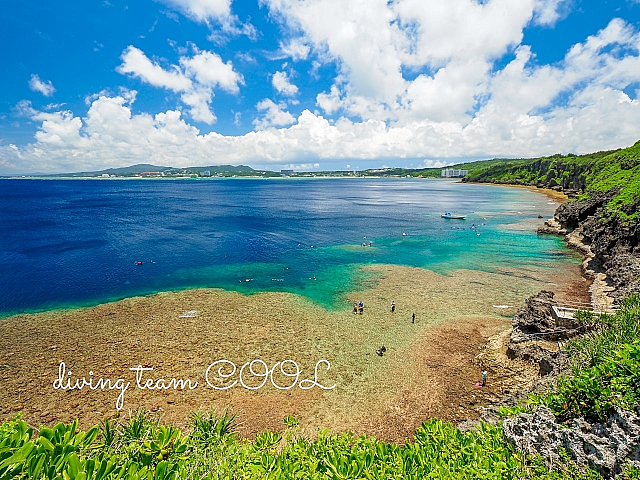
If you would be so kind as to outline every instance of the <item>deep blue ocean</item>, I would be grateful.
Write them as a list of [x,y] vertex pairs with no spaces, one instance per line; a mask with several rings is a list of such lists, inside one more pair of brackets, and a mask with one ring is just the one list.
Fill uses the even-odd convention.
[[[219,287],[248,293],[267,290],[286,291],[304,295],[329,308],[337,306],[341,294],[353,289],[365,278],[358,267],[364,264],[396,264],[427,268],[441,273],[460,268],[494,271],[498,267],[518,268],[532,266],[551,269],[566,261],[576,262],[557,237],[536,235],[535,227],[521,222],[551,216],[557,205],[542,194],[523,189],[467,184],[431,179],[352,179],[108,180],[0,180],[0,315],[64,307],[85,306],[142,294],[196,287]],[[467,214],[467,220],[449,220],[439,217],[445,210]]]

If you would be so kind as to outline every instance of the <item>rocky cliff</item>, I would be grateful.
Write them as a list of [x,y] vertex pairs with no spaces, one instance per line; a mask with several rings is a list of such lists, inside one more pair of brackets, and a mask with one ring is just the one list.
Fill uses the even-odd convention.
[[[612,289],[610,294],[615,300],[619,301],[630,293],[640,292],[640,227],[638,222],[626,222],[619,215],[605,215],[605,207],[620,189],[615,188],[605,192],[595,192],[585,199],[577,200],[560,205],[554,217],[560,228],[559,233],[572,236],[570,243],[578,247],[581,243],[583,251],[590,256],[588,268],[594,272],[605,274],[607,283]],[[640,202],[636,201],[628,207],[629,213],[639,210]]]
[[566,451],[573,462],[580,468],[589,467],[597,472],[605,478],[612,478],[622,473],[625,466],[629,465],[640,466],[640,417],[633,412],[616,409],[605,424],[589,423],[580,417],[568,422],[561,423],[548,408],[542,406],[530,414],[521,414],[503,421],[503,429],[507,440],[519,451],[529,455],[540,454],[548,464],[556,464],[561,458],[559,452]]
[[[499,183],[531,185],[565,192],[571,199],[556,210],[554,217],[539,229],[539,233],[563,235],[569,246],[584,253],[583,272],[594,280],[591,287],[592,303],[596,309],[612,308],[631,293],[640,293],[640,146],[639,141],[634,147],[616,152],[602,152],[586,159],[567,159],[559,156],[523,163],[495,167],[466,180]],[[606,478],[611,478],[621,473],[623,466],[629,462],[640,469],[640,410],[634,412],[614,411],[606,424],[591,424],[580,418],[564,424],[543,406],[530,414],[521,414],[502,422],[506,437],[518,451],[530,454],[540,454],[550,466],[558,460],[558,451],[561,446],[578,466],[593,468]],[[563,341],[582,332],[580,325],[565,322],[561,325],[551,309],[557,305],[553,293],[543,291],[528,299],[513,318],[513,330],[507,348],[507,355],[512,358],[518,357],[538,365],[541,379],[534,383],[529,391],[544,390],[559,376],[570,373],[569,357],[561,346]],[[526,391],[503,398],[503,405],[512,405],[527,395]],[[483,414],[485,420],[496,420],[496,410],[494,406]]]

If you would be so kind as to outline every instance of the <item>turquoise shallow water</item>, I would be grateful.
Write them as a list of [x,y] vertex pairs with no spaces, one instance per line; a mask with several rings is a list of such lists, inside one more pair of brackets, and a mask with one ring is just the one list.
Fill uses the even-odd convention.
[[[492,272],[498,269],[552,268],[577,261],[556,237],[536,235],[537,215],[551,216],[557,205],[542,194],[524,189],[464,184],[444,180],[410,179],[338,179],[278,180],[237,179],[197,181],[0,180],[0,224],[5,225],[0,238],[0,314],[94,304],[141,294],[198,287],[216,287],[248,293],[270,290],[299,293],[330,309],[338,306],[342,294],[358,288],[367,279],[360,266],[371,264],[393,264],[427,268],[442,274],[461,268]],[[440,214],[445,210],[467,214],[465,221],[441,219]]]

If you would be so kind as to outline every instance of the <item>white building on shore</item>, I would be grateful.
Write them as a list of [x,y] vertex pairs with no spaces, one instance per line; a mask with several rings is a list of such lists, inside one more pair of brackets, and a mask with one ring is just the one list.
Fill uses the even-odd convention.
[[468,170],[457,169],[453,169],[449,168],[450,169],[445,169],[441,171],[441,178],[459,178],[464,177],[468,174]]

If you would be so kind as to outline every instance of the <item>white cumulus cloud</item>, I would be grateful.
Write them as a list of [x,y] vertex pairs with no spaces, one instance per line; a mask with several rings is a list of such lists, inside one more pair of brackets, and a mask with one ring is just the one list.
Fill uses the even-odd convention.
[[197,22],[206,24],[211,27],[214,24],[222,28],[217,30],[211,29],[208,39],[215,42],[220,41],[225,41],[225,35],[245,35],[252,39],[256,38],[257,32],[254,26],[249,23],[241,23],[237,16],[233,14],[231,8],[232,0],[157,0],[179,11],[189,18]]
[[47,97],[52,96],[55,91],[55,89],[51,81],[42,81],[37,74],[33,74],[30,79],[29,86],[32,91],[38,92]]
[[288,164],[284,166],[284,169],[288,169],[298,171],[308,171],[315,170],[319,169],[320,165],[320,164],[316,162],[317,163]]
[[115,69],[122,74],[128,74],[156,87],[165,88],[178,92],[189,90],[192,88],[192,81],[183,74],[175,65],[170,70],[166,70],[158,64],[153,62],[139,49],[132,46],[128,46],[121,56],[122,64]]
[[[330,92],[320,92],[317,103],[328,114],[340,111],[363,118],[397,121],[406,118],[426,118],[444,121],[467,121],[479,97],[485,96],[494,61],[522,42],[524,28],[536,17],[540,23],[550,24],[557,19],[565,0],[494,0],[487,2],[464,0],[399,0],[392,2],[384,0],[355,0],[346,2],[341,0],[265,0],[271,10],[278,13],[293,37],[289,44],[307,45],[335,60],[340,72]],[[408,81],[403,71],[412,69],[421,73]]]
[[[257,130],[240,136],[227,136],[212,132],[204,135],[183,119],[179,111],[170,110],[156,115],[133,114],[127,100],[121,96],[101,96],[93,101],[86,117],[80,118],[67,111],[52,113],[32,111],[32,120],[42,122],[34,142],[23,147],[0,146],[0,168],[6,173],[79,171],[92,170],[145,162],[161,165],[183,166],[211,164],[213,158],[223,163],[262,165],[297,164],[301,158],[325,163],[355,159],[419,159],[474,158],[492,156],[529,156],[534,150],[538,155],[570,151],[581,153],[630,145],[637,140],[640,121],[640,104],[615,90],[598,88],[592,91],[584,91],[569,108],[556,111],[547,120],[541,116],[511,115],[501,123],[496,120],[501,117],[491,104],[466,126],[455,122],[414,121],[403,125],[390,125],[383,121],[371,120],[356,122],[343,118],[334,123],[305,109],[297,119],[269,99],[260,102],[259,108],[266,113],[265,118],[256,122]],[[280,123],[292,125],[285,128],[268,128]],[[586,102],[591,105],[587,108],[579,106]]]
[[567,13],[573,0],[536,0],[534,11],[534,22],[541,25],[553,25]]
[[295,96],[298,92],[298,87],[290,82],[289,78],[286,72],[278,71],[273,75],[272,80],[272,84],[275,89],[280,93],[286,96]]
[[261,118],[254,120],[253,123],[257,130],[263,130],[272,127],[276,127],[294,124],[296,120],[295,117],[285,110],[287,104],[283,103],[276,103],[269,99],[265,99],[257,103],[256,107],[258,111],[265,112]]
[[239,85],[244,83],[242,76],[234,70],[231,61],[223,62],[220,56],[212,52],[207,51],[199,52],[191,58],[182,57],[179,62],[184,68],[187,75],[195,79],[199,84],[209,86],[213,88],[219,87],[228,92],[235,93],[239,93]]
[[310,51],[310,47],[303,42],[299,39],[292,39],[286,44],[280,43],[280,49],[282,53],[285,57],[290,57],[293,61],[305,60],[308,58]]
[[152,62],[142,51],[130,45],[123,53],[121,57],[123,63],[115,69],[122,74],[138,78],[144,82],[159,88],[164,88],[180,94],[181,101],[189,107],[189,112],[194,120],[210,124],[216,122],[216,117],[212,111],[210,105],[214,96],[214,89],[218,88],[233,94],[239,93],[239,85],[244,84],[243,76],[235,71],[230,61],[224,62],[220,56],[210,51],[201,51],[194,47],[194,53],[192,57],[184,56],[180,57],[178,65],[171,65],[169,69],[164,68],[156,62]]

